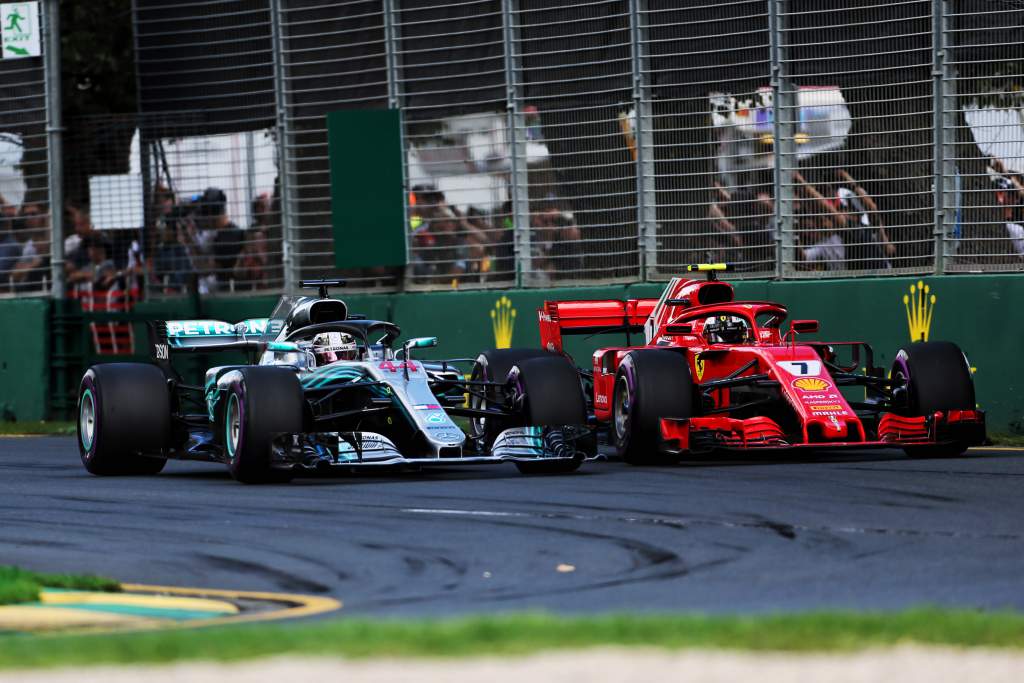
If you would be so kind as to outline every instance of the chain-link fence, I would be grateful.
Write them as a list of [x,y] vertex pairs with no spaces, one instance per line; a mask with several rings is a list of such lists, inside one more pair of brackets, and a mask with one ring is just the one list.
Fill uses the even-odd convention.
[[59,206],[59,197],[52,197],[51,179],[55,176],[50,165],[61,152],[52,145],[52,130],[59,125],[59,94],[51,91],[52,75],[60,69],[51,50],[52,16],[43,5],[4,5],[0,20],[0,29],[3,39],[0,74],[3,96],[0,100],[0,297],[48,294],[54,283],[54,275],[60,266],[60,252],[52,249],[53,217],[51,207]]
[[939,129],[942,168],[935,171],[940,183],[942,258],[939,266],[950,272],[1024,270],[1024,85],[1024,3],[1019,0],[991,0],[987,2],[949,0],[943,4],[939,38],[942,55],[935,65],[941,81],[940,96],[934,106],[942,125]]
[[[300,279],[333,273],[335,250],[331,198],[326,113],[347,109],[401,110],[408,266],[346,272],[356,288],[412,289],[527,286],[664,279],[694,261],[733,261],[740,277],[811,277],[1024,270],[1024,3],[1017,0],[735,0],[679,3],[666,0],[580,0],[565,4],[520,0],[211,0],[135,0],[133,7],[140,114],[76,122],[75,155],[58,169],[51,149],[61,141],[47,54],[0,61],[5,97],[0,110],[0,294],[75,292],[115,274],[125,291],[151,296],[195,291],[224,294],[294,288]],[[63,177],[68,201],[55,222],[49,210]],[[38,21],[44,33],[51,0],[43,1]],[[357,170],[360,159],[333,159]]]

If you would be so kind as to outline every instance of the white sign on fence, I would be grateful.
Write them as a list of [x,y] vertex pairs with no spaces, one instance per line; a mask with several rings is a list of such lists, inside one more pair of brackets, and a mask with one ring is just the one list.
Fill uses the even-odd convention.
[[90,216],[93,226],[99,230],[122,229],[137,229],[143,227],[144,219],[143,199],[144,195],[142,176],[135,174],[89,176],[90,200]]
[[41,56],[41,43],[38,0],[30,2],[6,3],[0,4],[0,46],[2,46],[2,57],[6,59]]

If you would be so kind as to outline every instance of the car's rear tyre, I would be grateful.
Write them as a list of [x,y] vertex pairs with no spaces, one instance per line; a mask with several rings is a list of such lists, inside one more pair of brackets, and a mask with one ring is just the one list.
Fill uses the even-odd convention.
[[[564,357],[548,353],[547,357],[535,357],[521,360],[514,366],[514,389],[522,402],[522,420],[526,425],[548,427],[582,426],[586,424],[586,404],[577,369]],[[516,466],[522,474],[555,474],[576,471],[583,462],[584,456],[575,443],[567,445],[577,450],[574,458],[551,461],[517,462]]]
[[683,353],[657,349],[644,349],[631,352],[624,357],[617,371],[613,394],[612,417],[612,438],[617,454],[630,464],[645,465],[669,462],[662,452],[660,420],[666,417],[686,418],[692,416],[693,386],[688,364]]
[[239,377],[230,384],[225,401],[221,427],[226,460],[231,475],[238,481],[249,484],[284,483],[293,478],[292,470],[275,467],[273,461],[273,441],[281,434],[303,432],[303,394],[297,375],[288,369],[276,367],[246,367],[238,369]]
[[[935,342],[916,342],[899,350],[893,363],[891,377],[904,382],[893,387],[898,392],[903,392],[903,407],[899,412],[909,416],[930,415],[937,411],[960,410],[972,410],[976,409],[974,384],[966,356],[958,346],[950,342],[939,341]],[[969,444],[957,442],[935,446],[911,446],[904,449],[907,454],[916,457],[954,457],[960,455],[968,448]]]
[[[546,357],[553,357],[553,354],[542,349],[526,348],[515,348],[511,349],[494,349],[483,352],[477,358],[472,371],[471,381],[505,382],[513,366],[520,362],[531,358]],[[482,450],[489,451],[498,435],[509,426],[507,421],[490,418],[471,418],[470,423],[469,435],[478,441]],[[473,391],[478,395],[470,394],[470,407],[477,409],[490,409],[501,403],[501,393],[497,388],[472,387]]]
[[90,367],[83,377],[79,394],[77,430],[80,455],[86,470],[94,475],[111,476],[158,474],[166,464],[166,458],[158,456],[168,446],[171,430],[170,391],[163,373],[157,366],[141,363],[110,363]]

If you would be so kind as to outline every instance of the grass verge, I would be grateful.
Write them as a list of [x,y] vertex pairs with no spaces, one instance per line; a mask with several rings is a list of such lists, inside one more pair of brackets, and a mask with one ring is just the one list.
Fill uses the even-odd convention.
[[76,431],[76,423],[72,421],[21,421],[17,422],[0,422],[0,436],[5,435],[74,435]]
[[120,584],[114,580],[90,575],[54,574],[32,572],[15,567],[0,565],[0,605],[37,601],[42,587],[99,591],[120,591]]
[[1001,446],[1024,447],[1024,435],[1000,434],[990,434],[989,438],[993,446]]
[[0,636],[0,668],[69,666],[87,664],[157,663],[184,660],[234,661],[283,654],[352,657],[458,657],[476,655],[519,655],[554,649],[576,649],[600,646],[643,646],[673,649],[700,648],[803,652],[816,651],[848,651],[910,642],[934,646],[1024,648],[1024,615],[1006,612],[953,611],[927,608],[891,613],[851,613],[840,612],[753,616],[642,616],[610,615],[581,618],[567,618],[535,614],[410,621],[349,619],[281,625],[256,625],[119,634],[68,636]]

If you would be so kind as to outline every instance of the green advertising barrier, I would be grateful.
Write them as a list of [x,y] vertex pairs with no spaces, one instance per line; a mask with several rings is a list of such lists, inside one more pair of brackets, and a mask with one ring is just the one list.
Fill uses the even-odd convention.
[[[888,368],[898,348],[914,340],[950,340],[962,346],[974,370],[979,405],[988,412],[990,430],[997,433],[1024,433],[1024,357],[1020,352],[1024,317],[1014,312],[1013,302],[1024,302],[1024,277],[1017,275],[993,275],[810,281],[742,281],[735,283],[737,299],[777,301],[789,307],[791,318],[812,318],[821,321],[821,332],[808,339],[869,342],[875,350],[875,364]],[[635,298],[660,296],[663,284],[646,284],[601,288],[407,294],[394,296],[394,319],[408,335],[438,335],[439,343],[433,357],[472,357],[484,348],[539,345],[536,310],[546,299]],[[589,366],[589,354],[598,346],[624,343],[624,334],[590,338],[566,338],[566,348],[580,365]]]
[[[988,411],[990,430],[995,433],[1024,433],[1024,359],[1020,352],[1024,320],[1013,307],[1024,299],[1024,275],[963,275],[909,278],[803,281],[743,281],[735,283],[738,299],[773,300],[789,306],[791,318],[812,318],[821,321],[821,331],[810,339],[869,342],[875,349],[875,363],[888,368],[898,347],[917,339],[954,341],[964,349],[974,370],[979,405]],[[424,358],[473,357],[485,348],[539,345],[536,309],[548,299],[639,298],[660,296],[663,284],[646,284],[540,290],[477,291],[393,294],[346,294],[343,289],[331,293],[347,301],[350,311],[372,318],[392,320],[402,326],[403,336],[439,336],[439,347],[418,353]],[[47,385],[58,387],[50,358],[50,302],[38,299],[0,301],[0,320],[8,332],[0,338],[0,408],[6,416],[26,420],[47,416]],[[277,297],[187,299],[140,303],[130,316],[137,321],[154,318],[209,318],[232,322],[269,315]],[[597,346],[625,343],[624,335],[566,338],[566,348],[580,365],[589,366],[589,356]],[[73,392],[86,365],[98,359],[79,347],[76,361],[67,361],[64,391]],[[136,323],[136,357],[146,356],[144,325]],[[218,357],[195,362],[224,362]]]
[[40,420],[46,417],[47,397],[49,393],[49,369],[50,341],[49,332],[50,300],[37,298],[0,301],[0,398],[0,419],[7,421],[27,421]]

